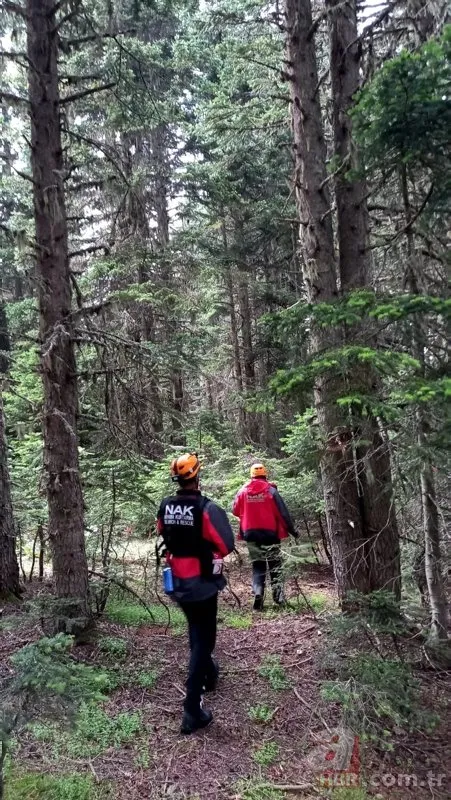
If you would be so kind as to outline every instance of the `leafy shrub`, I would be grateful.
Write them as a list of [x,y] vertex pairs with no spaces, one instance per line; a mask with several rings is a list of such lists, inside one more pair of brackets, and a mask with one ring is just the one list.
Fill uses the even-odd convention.
[[259,766],[264,767],[272,765],[277,759],[279,755],[279,745],[273,741],[269,741],[264,743],[259,747],[254,750],[252,755],[253,759]]
[[158,678],[158,672],[155,670],[150,670],[148,671],[142,671],[138,673],[137,680],[138,685],[146,689],[152,689],[155,685]]
[[274,716],[275,711],[268,706],[264,704],[257,704],[259,705],[249,707],[248,715],[251,720],[258,723],[265,724],[271,722]]
[[118,660],[124,659],[127,654],[127,642],[123,639],[116,637],[104,636],[99,642],[99,647],[100,651],[109,655]]
[[262,662],[258,670],[258,674],[262,677],[267,678],[272,688],[276,690],[282,690],[289,687],[289,682],[279,657],[275,655],[266,655],[262,660]]
[[52,638],[44,637],[35,643],[27,645],[14,654],[10,659],[17,671],[10,687],[10,695],[20,696],[27,693],[29,700],[50,702],[50,698],[59,698],[72,706],[82,701],[92,700],[99,701],[105,699],[105,694],[111,689],[111,677],[107,672],[73,660],[70,654],[73,644],[73,637],[60,634]]

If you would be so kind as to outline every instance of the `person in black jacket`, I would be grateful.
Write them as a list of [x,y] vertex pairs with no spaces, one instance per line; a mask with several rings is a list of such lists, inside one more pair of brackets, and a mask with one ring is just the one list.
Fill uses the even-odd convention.
[[190,649],[190,658],[181,732],[188,734],[209,724],[213,718],[211,711],[203,710],[201,706],[202,692],[215,690],[220,667],[212,656],[216,641],[218,592],[224,588],[226,583],[222,570],[223,558],[234,549],[233,533],[225,511],[199,491],[200,463],[196,453],[187,453],[174,460],[171,465],[172,479],[180,485],[177,492],[161,502],[158,514],[157,529],[163,540],[167,551],[166,560],[172,571],[173,587],[173,596],[183,611],[188,621]]

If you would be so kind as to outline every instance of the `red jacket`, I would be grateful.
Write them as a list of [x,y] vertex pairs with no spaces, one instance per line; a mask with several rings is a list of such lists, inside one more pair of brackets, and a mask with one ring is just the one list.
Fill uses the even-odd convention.
[[214,555],[224,557],[232,551],[234,546],[233,533],[225,511],[198,491],[180,489],[175,495],[165,498],[160,505],[157,521],[157,531],[163,538],[167,551],[167,560],[172,569],[174,586],[174,596],[177,600],[187,602],[203,600],[212,596],[226,585],[224,577],[213,575],[212,564]]
[[232,511],[234,515],[240,519],[240,537],[246,541],[264,545],[276,544],[289,535],[297,536],[294,526],[287,508],[275,485],[264,479],[256,478],[251,480],[240,489],[235,498]]

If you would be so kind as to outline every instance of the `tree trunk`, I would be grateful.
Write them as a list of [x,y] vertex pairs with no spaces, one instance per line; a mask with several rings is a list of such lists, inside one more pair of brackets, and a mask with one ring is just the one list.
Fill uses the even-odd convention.
[[[332,99],[332,115],[334,138],[334,154],[341,167],[335,176],[335,188],[339,258],[339,282],[343,294],[371,285],[368,233],[367,185],[365,180],[356,176],[358,169],[358,153],[352,137],[352,125],[349,112],[353,104],[353,99],[360,86],[360,46],[358,36],[356,0],[344,4],[337,0],[328,0],[330,41],[330,60]],[[381,430],[378,420],[370,413],[364,419],[354,408],[351,417],[354,444],[353,448],[362,519],[361,525],[366,539],[366,561],[370,574],[371,587],[393,589],[398,597],[400,592],[400,549],[394,502],[390,453],[387,439]],[[351,380],[353,390],[368,396],[375,395],[381,382],[371,365],[363,365],[354,371]],[[361,325],[345,330],[345,338],[350,343],[362,338]]]
[[19,568],[17,558],[15,542],[15,530],[10,483],[3,403],[3,380],[9,369],[9,363],[8,354],[10,350],[10,344],[6,313],[4,304],[0,300],[0,596],[6,596],[10,594],[19,595],[20,591],[19,578]]
[[[425,573],[431,613],[431,621],[429,635],[429,641],[432,646],[449,641],[448,632],[448,604],[442,570],[442,559],[439,514],[433,468],[428,450],[427,433],[427,423],[422,406],[418,406],[415,413],[417,432],[417,440],[421,459],[420,470],[421,499],[424,539],[424,547]],[[407,169],[404,164],[401,168],[401,188],[403,200],[406,229],[407,267],[407,285],[412,294],[421,294],[417,278],[415,244],[411,224],[412,216],[409,193]],[[412,353],[420,363],[422,375],[426,377],[426,371],[424,345],[425,339],[421,318],[417,315],[413,320]]]
[[[162,261],[162,274],[163,284],[170,293],[174,288],[174,276],[168,250],[170,242],[170,221],[168,209],[168,200],[170,179],[168,174],[167,129],[166,124],[159,124],[150,134],[152,153],[153,179],[153,203],[156,215],[157,229],[157,240]],[[185,441],[182,424],[184,407],[184,388],[182,371],[179,364],[173,364],[170,372],[171,393],[169,399],[173,432],[171,439],[174,444],[184,445]],[[167,333],[168,339],[172,339],[177,333],[177,322],[173,317],[173,301],[168,298],[168,314]]]
[[0,389],[0,597],[20,594],[19,577],[19,570],[15,546],[15,534],[7,457],[7,447],[5,433],[2,393]]
[[[242,349],[244,372],[244,381],[245,397],[248,398],[256,389],[256,380],[253,347],[251,304],[250,306],[248,276],[244,269],[238,268],[238,285],[237,289],[238,305],[241,323],[241,331]],[[259,442],[259,429],[257,417],[255,412],[246,410],[245,415],[246,439],[253,444]]]
[[[232,343],[233,355],[234,376],[236,388],[238,408],[239,430],[242,438],[245,439],[246,427],[245,410],[243,406],[244,388],[241,359],[238,331],[238,323],[235,302],[235,297],[232,266],[229,261],[225,268],[225,281],[228,299],[230,318],[230,331]],[[226,225],[224,217],[221,222],[221,228],[223,248],[226,256],[228,259],[228,245]]]
[[53,556],[53,570],[57,597],[64,601],[57,626],[70,632],[85,626],[88,618],[88,574],[84,534],[83,503],[78,458],[77,415],[78,396],[71,310],[71,286],[68,253],[68,233],[63,180],[64,166],[60,125],[60,103],[58,81],[58,33],[56,24],[54,0],[27,0],[27,41],[29,94],[31,125],[31,161],[32,165],[41,353],[41,369],[44,391],[44,458],[47,477],[47,492],[49,511],[49,535]]
[[[310,0],[285,0],[287,31],[287,75],[290,88],[296,173],[296,197],[300,220],[300,236],[303,259],[304,282],[309,303],[332,302],[338,297],[337,268],[333,237],[331,200],[326,169],[326,149],[320,101],[318,94],[318,74],[314,38],[312,34],[312,13]],[[375,575],[371,565],[375,551],[374,536],[368,537],[363,514],[363,505],[355,463],[355,434],[350,418],[337,405],[337,398],[350,390],[338,377],[323,373],[317,377],[314,389],[315,404],[324,442],[324,450],[321,467],[327,521],[337,589],[342,602],[351,588],[365,594],[379,588],[393,589],[399,595],[398,573],[391,565],[391,552],[387,556],[381,575]],[[322,328],[314,324],[310,333],[313,355],[343,345],[342,332],[337,328]],[[378,562],[383,553],[377,552]]]

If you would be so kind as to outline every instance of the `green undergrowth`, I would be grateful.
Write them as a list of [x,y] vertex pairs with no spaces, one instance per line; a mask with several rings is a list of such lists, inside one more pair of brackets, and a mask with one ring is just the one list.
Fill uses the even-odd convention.
[[273,718],[275,713],[274,709],[265,704],[259,704],[250,707],[248,711],[248,715],[249,719],[256,723],[263,724],[267,724],[271,722]]
[[325,795],[332,800],[370,800],[370,797],[364,787],[357,786],[359,787],[337,787],[331,790],[329,794]]
[[308,612],[313,610],[316,613],[320,613],[326,609],[330,603],[330,597],[326,594],[319,591],[315,592],[300,594],[294,598],[290,598],[290,603],[293,607],[294,611],[304,611]]
[[11,631],[15,629],[20,625],[21,619],[19,615],[10,615],[0,619],[0,632],[7,631],[5,632]]
[[220,620],[225,627],[241,630],[249,629],[252,625],[253,620],[252,618],[252,614],[247,612],[231,611],[226,611],[224,614],[220,615]]
[[183,632],[186,626],[185,618],[182,611],[172,603],[168,603],[168,608],[158,603],[148,605],[152,617],[143,606],[137,603],[126,602],[116,599],[110,599],[106,608],[106,615],[109,620],[115,623],[129,627],[139,627],[145,625],[169,626],[172,632],[177,634]]
[[280,607],[271,605],[267,600],[262,616],[266,619],[274,619],[278,617],[282,614],[293,615],[304,613],[320,613],[327,609],[331,605],[329,596],[320,592],[314,592],[296,595],[289,598],[287,604]]
[[135,677],[133,682],[140,686],[140,687],[148,690],[153,689],[157,681],[159,676],[159,672],[155,669],[151,669],[146,671],[144,670],[139,672]]
[[98,645],[100,650],[103,654],[111,657],[118,661],[124,660],[127,655],[128,648],[126,640],[118,637],[104,636],[99,641]]
[[274,741],[268,741],[255,748],[252,754],[253,760],[261,767],[268,767],[274,764],[279,757],[280,749],[279,745]]
[[272,689],[277,691],[289,688],[290,682],[282,665],[279,656],[275,655],[265,655],[262,660],[257,672],[263,678],[267,679]]
[[286,794],[282,791],[254,778],[247,779],[238,781],[234,788],[236,791],[236,796],[240,798],[240,800],[283,800],[286,798]]
[[133,741],[143,728],[140,712],[122,712],[113,717],[109,716],[103,708],[99,705],[83,703],[72,728],[68,730],[62,728],[56,723],[33,723],[30,727],[31,732],[36,739],[49,745],[56,760],[61,757],[68,756],[72,758],[91,758],[102,754],[111,748],[118,749],[124,744]]
[[329,632],[326,638],[327,648],[323,655],[322,664],[325,679],[320,686],[322,699],[341,706],[343,724],[366,741],[383,750],[394,751],[400,732],[431,734],[440,722],[440,704],[436,702],[432,708],[425,701],[421,684],[415,673],[415,662],[409,661],[409,644],[412,633],[407,629],[399,612],[399,606],[388,592],[378,591],[362,598],[354,593],[352,600],[356,612],[329,618]]
[[34,774],[28,774],[13,778],[7,782],[4,800],[114,800],[115,794],[111,784],[96,784],[92,776],[72,775],[57,776]]

